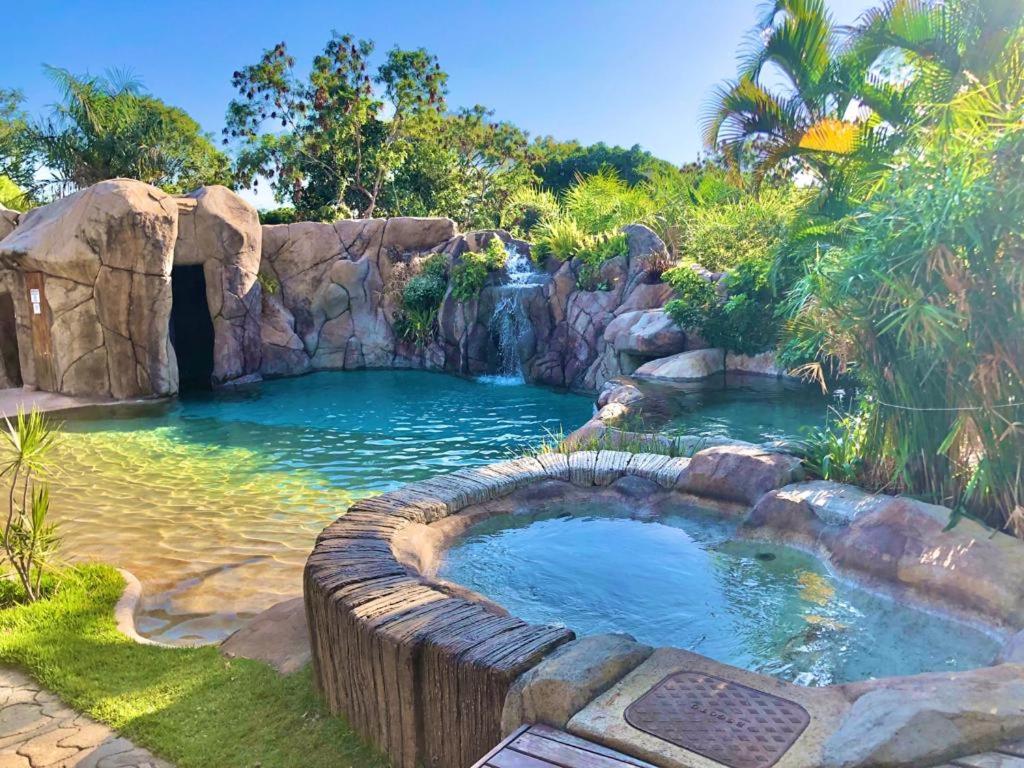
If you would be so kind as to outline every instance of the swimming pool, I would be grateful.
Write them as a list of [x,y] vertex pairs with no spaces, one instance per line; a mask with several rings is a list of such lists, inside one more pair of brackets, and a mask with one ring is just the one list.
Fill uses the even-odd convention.
[[419,371],[320,372],[302,377],[268,381],[251,388],[193,396],[167,404],[87,411],[66,419],[51,494],[54,517],[59,523],[65,557],[106,561],[131,570],[144,584],[144,597],[138,625],[141,632],[165,641],[222,639],[252,615],[300,591],[302,567],[317,534],[356,498],[446,471],[498,461],[541,441],[548,433],[574,429],[592,415],[592,401],[585,397],[531,386],[502,386]]

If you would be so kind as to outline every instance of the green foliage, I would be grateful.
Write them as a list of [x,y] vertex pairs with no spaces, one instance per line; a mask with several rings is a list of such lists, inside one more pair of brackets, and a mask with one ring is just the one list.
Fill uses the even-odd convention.
[[710,345],[741,354],[756,354],[773,348],[778,340],[781,325],[774,294],[768,279],[769,261],[762,258],[752,258],[739,263],[723,278],[724,298],[720,296],[712,284],[699,275],[688,265],[681,265],[665,273],[664,279],[675,288],[678,296],[666,305],[666,310],[675,322],[685,328],[696,328]]
[[435,335],[439,310],[448,287],[447,260],[444,254],[436,253],[424,260],[419,266],[419,273],[413,276],[406,282],[401,295],[401,307],[395,318],[395,330],[399,336],[421,347],[426,345]]
[[260,223],[265,225],[284,224],[294,223],[299,220],[297,212],[293,207],[288,206],[278,207],[279,208],[258,211]]
[[811,430],[806,438],[798,444],[803,457],[803,464],[811,475],[836,482],[864,484],[865,457],[869,449],[868,440],[868,429],[873,409],[870,403],[864,403],[861,410],[846,412],[836,409],[830,409],[832,417],[824,427]]
[[545,258],[549,256],[564,262],[573,258],[588,247],[590,238],[580,227],[574,219],[566,217],[542,221],[533,231],[533,247],[531,254],[533,260],[539,263]]
[[540,224],[557,219],[562,213],[557,199],[549,192],[529,187],[525,187],[515,191],[509,198],[500,215],[500,226],[519,237],[528,238]]
[[451,271],[452,296],[459,301],[468,301],[478,296],[489,273],[503,268],[507,260],[507,253],[503,242],[496,236],[492,236],[483,252],[468,251],[463,254],[459,263]]
[[29,199],[22,196],[21,190],[29,188],[34,183],[34,168],[31,159],[31,143],[29,139],[28,119],[21,107],[23,97],[20,91],[10,90],[0,88],[0,181],[4,182],[0,188],[0,203],[10,208],[20,210],[27,206]]
[[59,544],[55,525],[47,521],[49,506],[49,490],[45,480],[51,472],[50,456],[59,438],[59,432],[36,409],[27,415],[20,409],[14,422],[5,419],[5,430],[0,433],[0,479],[6,487],[7,509],[0,537],[5,562],[14,569],[22,588],[25,599],[31,603],[41,596],[41,583],[43,572],[50,564],[50,559]]
[[574,142],[559,142],[547,137],[534,142],[537,156],[533,169],[539,177],[543,189],[556,195],[564,193],[580,178],[600,173],[604,170],[612,172],[630,186],[636,186],[644,180],[653,167],[670,173],[675,170],[669,162],[655,158],[637,144],[628,149],[617,146],[609,146],[602,142],[587,146]]
[[926,110],[906,149],[896,155],[895,171],[845,222],[845,237],[813,259],[792,300],[797,312],[790,325],[798,346],[824,366],[831,361],[854,374],[876,407],[867,417],[864,458],[888,471],[891,483],[1024,535],[1024,431],[1020,427],[1024,397],[1019,361],[1024,359],[1024,258],[1024,69],[996,84],[976,83],[959,91],[951,102]]
[[576,183],[565,192],[563,198],[563,207],[565,215],[573,220],[586,234],[595,235],[613,230],[632,223],[643,223],[651,221],[656,211],[653,201],[642,188],[630,186],[613,171],[605,168],[590,176],[579,178]]
[[261,287],[263,293],[269,295],[275,295],[280,289],[280,282],[273,276],[263,272],[259,272],[257,275],[257,281]]
[[[272,178],[277,199],[289,202],[303,219],[331,220],[354,211],[365,218],[374,215],[388,179],[402,166],[413,145],[410,125],[418,116],[443,112],[447,77],[433,56],[423,50],[391,49],[374,74],[368,69],[374,43],[335,33],[314,60],[307,78],[300,78],[283,42],[266,51],[258,62],[233,72],[232,84],[239,92],[228,108],[225,142],[232,138],[239,144],[235,175],[244,186],[257,186],[259,176]],[[391,109],[385,118],[385,104]]]
[[619,256],[625,256],[628,252],[627,236],[623,232],[609,232],[587,238],[584,248],[577,253],[577,287],[584,291],[610,290],[611,286],[602,278],[602,267],[608,261]]
[[116,72],[107,77],[76,76],[63,69],[48,67],[46,72],[61,91],[61,99],[47,120],[30,126],[28,139],[33,153],[64,189],[82,188],[104,180],[119,177],[139,179],[176,195],[207,184],[231,185],[230,162],[201,131],[200,126],[182,110],[144,94],[138,83]]
[[723,272],[741,262],[769,261],[786,239],[790,228],[809,195],[790,189],[773,189],[765,188],[758,196],[744,195],[735,200],[726,199],[715,203],[696,205],[690,208],[683,224],[680,246],[681,255],[713,272]]
[[284,677],[264,663],[242,659],[224,659],[216,647],[174,648],[140,645],[117,631],[112,611],[124,588],[124,579],[109,566],[90,565],[62,571],[49,599],[0,611],[0,663],[22,668],[72,707],[114,728],[118,733],[182,768],[198,768],[214,765],[226,768],[271,768],[359,766],[365,768],[387,768],[385,757],[363,743],[340,719],[331,715],[315,691],[309,668]]

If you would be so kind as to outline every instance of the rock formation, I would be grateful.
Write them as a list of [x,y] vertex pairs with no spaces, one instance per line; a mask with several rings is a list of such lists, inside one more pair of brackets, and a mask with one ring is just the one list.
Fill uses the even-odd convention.
[[0,243],[0,284],[9,286],[17,319],[21,377],[26,385],[66,394],[124,398],[174,394],[179,386],[176,359],[169,337],[169,319],[172,305],[171,274],[175,265],[203,263],[207,274],[209,310],[215,327],[215,381],[221,383],[259,371],[259,288],[256,279],[261,233],[254,210],[226,188],[209,187],[180,200],[138,180],[108,180],[22,215],[17,228]]

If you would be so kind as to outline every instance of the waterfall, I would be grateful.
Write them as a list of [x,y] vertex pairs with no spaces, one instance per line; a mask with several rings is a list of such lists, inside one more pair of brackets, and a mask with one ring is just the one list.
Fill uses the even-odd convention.
[[498,294],[490,324],[491,330],[497,342],[498,368],[496,375],[482,378],[492,383],[510,385],[524,383],[520,351],[521,342],[531,330],[530,321],[523,302],[525,292],[543,282],[545,275],[536,270],[528,255],[521,254],[513,245],[506,245],[507,258],[506,265],[507,281],[497,288]]

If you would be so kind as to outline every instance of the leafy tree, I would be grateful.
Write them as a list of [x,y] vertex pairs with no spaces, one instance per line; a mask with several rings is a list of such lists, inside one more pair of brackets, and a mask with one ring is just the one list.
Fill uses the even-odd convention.
[[256,186],[260,176],[271,179],[278,200],[294,207],[301,218],[329,220],[351,213],[365,218],[374,215],[385,193],[387,184],[412,151],[413,137],[411,129],[417,118],[443,111],[447,77],[434,57],[422,49],[410,50],[392,49],[372,76],[368,70],[374,43],[334,33],[321,54],[315,57],[308,78],[302,79],[295,73],[295,61],[282,42],[264,53],[259,62],[234,72],[232,82],[239,95],[229,104],[224,142],[235,139],[239,147],[236,175],[241,184]]
[[385,196],[389,212],[404,215],[447,215],[455,218],[463,228],[490,228],[498,226],[511,198],[537,181],[530,165],[535,155],[526,133],[509,122],[493,122],[493,112],[479,105],[447,114],[426,114],[418,116],[410,127],[414,139],[413,146],[402,167],[397,170]]
[[187,113],[143,92],[138,82],[119,72],[104,77],[76,76],[63,69],[47,67],[46,72],[61,91],[61,100],[48,118],[29,127],[28,138],[32,152],[63,190],[82,188],[110,178],[123,177],[137,179],[160,187],[171,193],[185,192],[205,184],[230,184],[229,163]]
[[602,142],[585,146],[576,141],[560,142],[550,137],[535,140],[535,147],[538,157],[534,164],[534,170],[540,179],[542,188],[556,194],[563,193],[572,186],[577,178],[595,175],[604,169],[612,169],[627,185],[634,186],[645,180],[652,166],[662,169],[674,169],[671,163],[656,158],[637,144],[628,149],[617,146],[610,146]]
[[851,119],[850,111],[866,77],[866,68],[861,56],[840,54],[840,33],[823,0],[775,0],[768,5],[740,67],[739,78],[716,88],[703,123],[706,146],[720,148],[728,162],[737,167],[745,157],[749,161],[757,184],[776,168],[794,163],[815,176],[825,186],[826,198],[843,199],[849,192],[848,160],[860,149],[870,157],[880,134],[873,133],[878,119]]
[[19,91],[0,89],[0,203],[10,207],[22,208],[28,201],[28,196],[20,187],[27,187],[32,181],[32,166],[27,138],[28,128],[27,117],[21,109],[22,96]]

